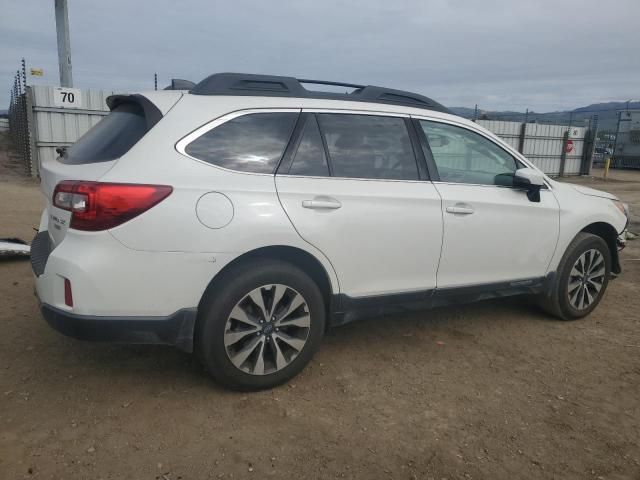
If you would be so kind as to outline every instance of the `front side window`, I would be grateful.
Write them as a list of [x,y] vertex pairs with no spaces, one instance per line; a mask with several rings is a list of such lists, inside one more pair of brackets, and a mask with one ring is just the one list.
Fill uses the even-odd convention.
[[410,138],[403,118],[370,115],[348,114],[317,114],[319,126],[327,146],[333,177],[376,179],[415,180],[419,178],[417,165]]
[[420,121],[421,126],[427,138],[441,181],[447,182],[471,184],[511,186],[513,182],[513,175],[517,168],[517,164],[514,158],[504,150],[486,138],[476,133],[460,127],[431,121]]
[[210,130],[191,142],[186,146],[185,151],[188,155],[211,164],[233,170],[256,173],[273,173],[280,160],[288,142],[299,113],[281,112],[268,112],[243,115],[228,121]]

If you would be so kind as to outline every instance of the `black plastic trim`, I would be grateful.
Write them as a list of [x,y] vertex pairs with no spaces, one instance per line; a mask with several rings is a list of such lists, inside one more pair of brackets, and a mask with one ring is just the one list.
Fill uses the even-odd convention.
[[303,111],[299,116],[292,132],[288,143],[285,149],[282,157],[277,168],[275,169],[276,174],[288,174],[302,138],[305,127],[311,116],[312,115]]
[[174,346],[189,353],[193,351],[193,340],[197,309],[193,308],[182,309],[167,317],[147,316],[133,316],[129,317],[113,316],[95,316],[74,314],[46,304],[41,304],[41,311],[48,324],[57,331],[67,336],[82,340],[111,342],[133,344],[157,344]]
[[412,123],[420,145],[422,154],[423,154],[429,175],[432,181],[439,181],[440,179],[438,170],[425,133],[421,125],[419,119],[411,119]]
[[[196,95],[268,96],[341,100],[398,105],[453,114],[449,109],[431,99],[416,93],[374,86],[367,86],[322,80],[301,80],[293,77],[236,73],[218,73],[209,76],[194,86],[189,93]],[[324,92],[309,90],[303,87],[302,83],[325,85],[342,86],[356,89],[350,93],[342,93]]]
[[333,294],[331,301],[331,326],[339,326],[359,319],[404,312],[429,309],[431,308],[462,303],[470,303],[482,300],[525,294],[539,294],[551,289],[555,273],[551,272],[545,277],[540,277],[503,282],[437,289],[431,289],[414,292],[362,297],[351,297],[345,294]]
[[536,294],[544,292],[546,277],[537,277],[505,282],[498,282],[487,284],[465,286],[437,289],[433,298],[432,307],[448,305],[455,303],[470,303],[482,300],[524,294]]
[[36,233],[30,247],[30,259],[33,272],[38,277],[44,273],[49,256],[51,252],[51,244],[48,230]]
[[430,180],[429,172],[424,152],[420,144],[420,140],[414,123],[410,118],[405,118],[405,126],[409,134],[415,159],[417,163],[419,174],[419,178],[422,180]]

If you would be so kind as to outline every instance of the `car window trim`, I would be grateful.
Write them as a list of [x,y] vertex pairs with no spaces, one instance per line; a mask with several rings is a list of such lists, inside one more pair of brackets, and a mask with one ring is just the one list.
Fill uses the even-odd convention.
[[323,130],[320,125],[320,122],[315,111],[312,114],[318,128],[320,135],[329,171],[329,177],[332,178],[334,177],[334,172],[332,160],[327,143],[325,134]]
[[[253,109],[244,109],[238,110],[224,114],[207,122],[189,133],[176,142],[174,146],[175,150],[182,155],[203,164],[229,172],[247,175],[274,176],[276,172],[277,166],[272,173],[250,172],[230,169],[222,166],[210,163],[187,154],[185,148],[194,140],[205,134],[209,131],[229,121],[242,116],[259,113],[297,113],[298,117],[290,135],[284,150],[286,152],[288,145],[291,141],[293,133],[298,122],[301,111],[301,108],[255,108]],[[283,160],[281,156],[279,163]]]
[[305,113],[301,113],[298,118],[288,143],[285,149],[281,159],[275,170],[275,174],[283,173],[288,174],[290,170],[305,130],[306,125],[309,119],[309,115]]
[[440,178],[438,169],[425,133],[419,122],[421,120],[411,117],[411,123],[417,136],[419,146],[424,158],[429,177],[432,182],[439,182]]
[[426,158],[422,147],[420,143],[419,133],[417,132],[415,124],[411,118],[405,118],[405,126],[409,134],[414,155],[418,169],[419,179],[428,181],[432,179],[429,170]]

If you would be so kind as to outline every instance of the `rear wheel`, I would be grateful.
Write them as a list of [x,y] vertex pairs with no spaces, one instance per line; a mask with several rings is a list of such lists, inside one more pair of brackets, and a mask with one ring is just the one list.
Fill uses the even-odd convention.
[[608,245],[601,237],[586,233],[580,233],[569,246],[559,266],[556,279],[551,290],[541,303],[542,307],[550,313],[564,320],[569,320],[584,317],[593,311],[601,300],[607,287],[611,270],[611,255]]
[[300,372],[310,360],[320,344],[325,329],[325,308],[322,293],[313,280],[304,272],[295,266],[274,260],[261,260],[227,271],[207,294],[199,320],[197,344],[200,355],[208,370],[217,381],[231,388],[242,390],[255,390],[273,387],[288,380]]

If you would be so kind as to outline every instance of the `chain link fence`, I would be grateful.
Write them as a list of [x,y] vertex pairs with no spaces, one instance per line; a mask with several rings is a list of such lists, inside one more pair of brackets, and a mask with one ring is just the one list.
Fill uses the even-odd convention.
[[32,154],[30,134],[30,107],[27,93],[26,70],[25,60],[23,58],[21,64],[21,69],[16,71],[10,93],[10,102],[8,111],[9,123],[9,135],[12,142],[13,146],[23,162],[25,174],[30,175],[34,173],[32,161]]

